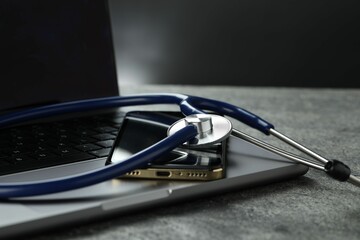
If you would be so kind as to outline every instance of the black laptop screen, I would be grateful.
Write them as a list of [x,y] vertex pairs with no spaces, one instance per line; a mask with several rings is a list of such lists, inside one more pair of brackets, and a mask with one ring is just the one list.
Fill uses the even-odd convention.
[[117,84],[108,5],[106,0],[0,0],[0,78],[1,82],[0,93],[0,110],[80,99],[118,95],[118,88]]

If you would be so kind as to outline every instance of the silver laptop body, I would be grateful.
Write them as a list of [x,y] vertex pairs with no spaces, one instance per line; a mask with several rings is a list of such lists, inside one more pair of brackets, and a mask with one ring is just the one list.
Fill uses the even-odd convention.
[[[2,49],[1,60],[4,64],[0,76],[2,82],[0,108],[1,114],[31,107],[66,101],[99,97],[114,96],[119,94],[116,76],[114,55],[107,1],[103,0],[90,1],[72,0],[41,1],[19,0],[19,1],[0,1],[0,28],[2,35],[0,42]],[[305,174],[308,168],[293,163],[241,140],[230,137],[227,158],[228,164],[225,178],[216,181],[200,182],[183,181],[116,179],[93,186],[68,192],[35,197],[0,201],[0,238],[26,234],[44,229],[120,213],[137,210],[156,205],[173,203],[185,199],[212,194],[220,194],[225,191],[234,190],[279,181]],[[18,165],[14,164],[16,152],[0,157],[0,183],[41,180],[70,175],[99,168],[105,165],[106,156],[59,165],[53,165],[40,168],[29,166],[23,171],[15,169]],[[0,153],[5,152],[9,146],[8,142],[0,141]],[[13,167],[11,171],[1,173],[1,169],[9,169]],[[9,130],[0,129],[0,135]],[[92,115],[99,113],[86,113]]]

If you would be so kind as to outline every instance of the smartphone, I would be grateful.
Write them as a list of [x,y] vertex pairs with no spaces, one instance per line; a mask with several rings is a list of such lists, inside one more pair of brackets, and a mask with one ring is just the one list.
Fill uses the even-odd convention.
[[[201,180],[205,181],[219,179],[225,177],[226,155],[226,140],[203,149],[191,149],[180,146],[162,157],[142,168],[134,170],[120,177],[125,178],[167,179],[186,180]],[[132,155],[150,146],[166,137],[167,133],[168,127],[184,116],[178,112],[156,112],[138,111],[136,112],[131,112],[126,115],[112,149],[105,164],[117,163],[125,160]]]

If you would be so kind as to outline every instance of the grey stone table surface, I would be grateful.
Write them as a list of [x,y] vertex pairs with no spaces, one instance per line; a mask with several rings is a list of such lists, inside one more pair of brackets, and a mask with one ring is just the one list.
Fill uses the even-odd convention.
[[[340,183],[331,179],[322,172],[310,169],[306,175],[294,179],[272,184],[199,198],[192,199],[179,203],[116,216],[63,229],[58,229],[28,238],[33,240],[58,239],[96,240],[119,239],[261,239],[360,239],[360,190],[348,183]],[[151,85],[133,86],[121,86],[121,94],[149,92],[176,92],[214,98],[232,103],[245,108],[273,123],[277,129],[321,154],[327,157],[341,160],[347,163],[355,173],[360,173],[360,90],[332,89],[317,89],[263,88],[214,86],[210,87],[198,86]],[[262,138],[260,134],[246,128],[240,124],[234,124],[237,128]],[[272,137],[269,142],[276,144]]]

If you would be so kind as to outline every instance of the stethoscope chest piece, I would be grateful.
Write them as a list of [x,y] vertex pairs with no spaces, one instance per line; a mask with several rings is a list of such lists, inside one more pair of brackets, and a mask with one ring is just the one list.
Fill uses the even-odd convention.
[[227,138],[228,138],[232,131],[232,125],[230,121],[226,118],[218,115],[210,114],[193,114],[195,115],[190,115],[176,122],[168,128],[168,134],[169,136],[173,134],[186,126],[190,125],[194,125],[197,129],[198,134],[194,138],[189,141],[184,143],[185,146],[192,148],[200,148],[205,147],[221,142]]

